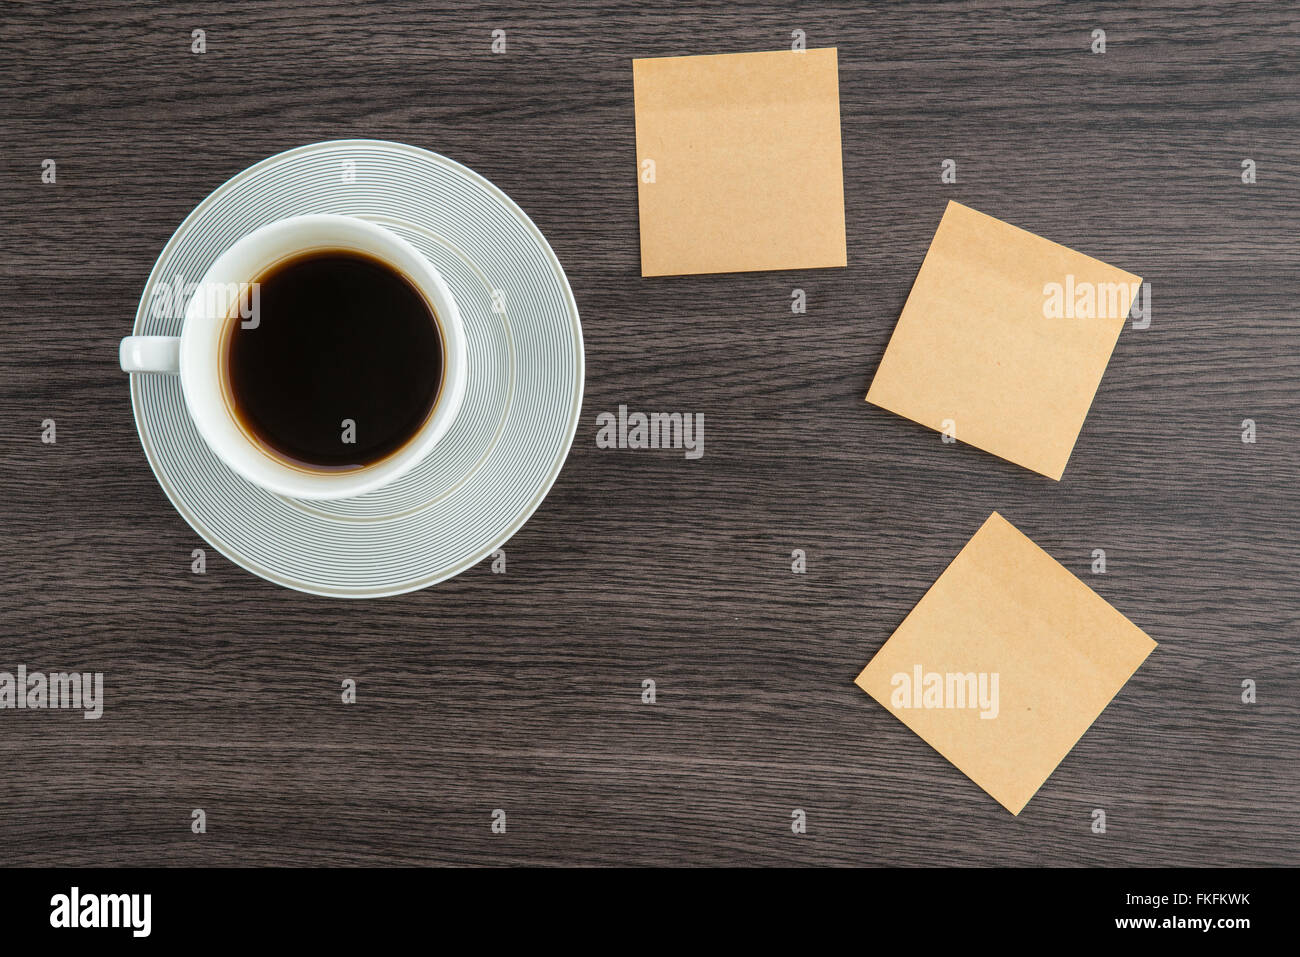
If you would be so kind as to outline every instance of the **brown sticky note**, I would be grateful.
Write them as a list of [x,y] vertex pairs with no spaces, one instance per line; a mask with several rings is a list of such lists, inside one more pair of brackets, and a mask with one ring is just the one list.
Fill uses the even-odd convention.
[[846,266],[846,249],[836,48],[810,50],[641,59],[633,60],[642,275],[649,276]]
[[995,511],[970,540],[857,678],[856,683],[1012,813],[1017,815],[1156,645],[1149,637]]
[[1142,279],[957,203],[949,202],[866,397],[869,402],[1059,481]]

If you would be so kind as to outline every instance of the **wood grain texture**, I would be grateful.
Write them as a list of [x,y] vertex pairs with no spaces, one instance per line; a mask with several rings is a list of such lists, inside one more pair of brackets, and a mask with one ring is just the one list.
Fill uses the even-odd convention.
[[[665,7],[614,0],[472,8],[440,3],[266,2],[232,13],[224,6],[92,3],[5,4],[0,32],[0,324],[1,668],[104,671],[108,702],[98,723],[64,712],[0,712],[0,864],[668,864],[1203,865],[1300,863],[1300,597],[1298,549],[1300,218],[1300,20],[1289,3],[1103,5],[926,3]],[[543,506],[508,546],[508,574],[481,566],[426,592],[364,603],[313,598],[268,585],[209,551],[206,577],[189,573],[196,536],[166,502],[141,452],[116,354],[155,256],[183,216],[226,178],[265,156],[302,143],[348,136],[391,138],[439,151],[487,175],[533,216],[565,265],[583,317],[588,363],[586,404],[570,460]],[[1013,818],[851,682],[985,517],[996,508],[1161,644],[1017,819]],[[865,391],[949,197],[1138,274],[1152,284],[1153,324],[1124,331],[1060,485],[863,403]],[[794,28],[839,51],[849,255],[848,269],[646,280],[639,277],[631,57],[786,48]],[[596,449],[595,416],[618,407],[705,413],[706,456]],[[340,681],[358,679],[359,703],[339,704]],[[807,290],[808,314],[790,315],[793,287]],[[208,834],[190,833],[190,809],[206,809]],[[1107,575],[1087,573],[1096,547],[1107,549]],[[940,184],[942,159],[957,160],[959,183]],[[808,574],[790,574],[793,548],[808,551]],[[40,443],[42,419],[57,420],[58,445]],[[658,704],[640,704],[642,679],[657,681]],[[793,808],[808,812],[808,834],[790,833]],[[490,833],[492,809],[508,811],[507,834]],[[207,54],[189,53],[193,28],[207,31]],[[41,184],[42,159],[58,161],[57,184]],[[1106,809],[1108,833],[1090,833],[1092,809]],[[1240,703],[1244,678],[1258,682],[1258,704]],[[1093,28],[1107,30],[1107,53],[1089,52]],[[1255,186],[1239,180],[1245,157],[1259,164]],[[507,53],[489,52],[494,28],[507,30]],[[1258,443],[1241,442],[1242,419],[1257,421]]]

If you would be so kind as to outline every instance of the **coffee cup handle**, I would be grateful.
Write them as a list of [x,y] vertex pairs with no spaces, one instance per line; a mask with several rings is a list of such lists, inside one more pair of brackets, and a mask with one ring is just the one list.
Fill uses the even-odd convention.
[[168,336],[128,336],[121,340],[119,352],[120,365],[123,371],[130,373],[154,373],[179,374],[179,356],[180,338]]

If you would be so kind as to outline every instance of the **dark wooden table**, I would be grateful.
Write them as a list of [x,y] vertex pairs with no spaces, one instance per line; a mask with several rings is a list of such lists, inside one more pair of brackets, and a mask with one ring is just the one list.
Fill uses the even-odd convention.
[[[0,864],[1300,864],[1299,546],[1300,27],[1289,3],[980,6],[972,3],[678,8],[605,0],[552,9],[416,3],[261,3],[235,16],[219,6],[82,2],[4,6],[0,40],[0,214],[2,669],[103,671],[107,704],[97,723],[70,712],[0,711]],[[294,144],[372,136],[433,148],[487,175],[533,216],[565,265],[583,317],[588,363],[586,406],[569,461],[545,504],[507,546],[508,573],[483,565],[427,591],[378,601],[325,600],[277,588],[208,551],[207,575],[191,574],[190,550],[204,545],[168,504],[141,452],[117,355],[153,260],[182,217],[232,173]],[[991,510],[1003,513],[1161,644],[1017,819],[1013,818],[851,682]],[[949,197],[1144,276],[1152,285],[1152,325],[1124,331],[1060,485],[863,403],[863,396]],[[631,57],[788,48],[792,29],[839,50],[849,268],[648,280],[639,277]],[[597,449],[595,417],[618,407],[705,414],[706,456]],[[807,550],[807,574],[791,574],[791,550]],[[1106,549],[1107,574],[1090,574],[1093,548]],[[345,678],[359,682],[355,706],[339,701]],[[789,310],[794,287],[809,297],[805,316]],[[958,162],[958,183],[939,182],[946,158]],[[57,444],[41,442],[42,420],[57,421]],[[793,810],[807,812],[807,834],[791,833]],[[206,54],[191,53],[192,30],[206,31]],[[492,54],[492,30],[506,30],[507,52]],[[642,680],[656,681],[657,703],[642,704]],[[42,183],[42,160],[57,161],[57,182]],[[1093,29],[1107,31],[1106,53],[1091,52]],[[206,811],[207,833],[191,832],[193,809]],[[1254,160],[1258,182],[1242,183],[1242,160]],[[1243,680],[1257,682],[1258,701],[1242,703]],[[1242,420],[1255,420],[1257,442],[1242,442]]]

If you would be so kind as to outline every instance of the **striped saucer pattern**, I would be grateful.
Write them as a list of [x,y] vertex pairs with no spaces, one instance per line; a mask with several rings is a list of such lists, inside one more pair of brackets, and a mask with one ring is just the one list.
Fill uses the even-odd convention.
[[445,157],[403,144],[371,140],[339,140],[296,148],[264,160],[219,187],[188,216],[163,250],[147,282],[134,327],[135,335],[179,335],[185,303],[167,292],[199,281],[214,260],[240,237],[271,221],[312,213],[352,215],[382,224],[420,249],[442,275],[457,301],[467,333],[469,374],[465,399],[457,420],[427,460],[387,488],[355,498],[326,502],[289,499],[256,487],[229,470],[206,446],[187,413],[178,377],[147,374],[130,376],[134,414],[147,458],[173,506],[208,543],[240,567],[283,586],[318,595],[361,598],[407,593],[452,577],[488,557],[519,529],[544,499],[565,461],[579,419],[584,385],[584,350],[578,314],[567,278],[546,239],[523,211],[486,179]]

